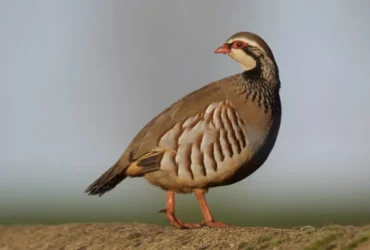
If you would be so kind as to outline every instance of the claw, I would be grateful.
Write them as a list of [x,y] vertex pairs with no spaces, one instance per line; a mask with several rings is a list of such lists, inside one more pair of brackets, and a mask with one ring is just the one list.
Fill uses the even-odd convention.
[[160,210],[159,209],[158,213],[166,213],[167,211],[167,209],[165,208]]

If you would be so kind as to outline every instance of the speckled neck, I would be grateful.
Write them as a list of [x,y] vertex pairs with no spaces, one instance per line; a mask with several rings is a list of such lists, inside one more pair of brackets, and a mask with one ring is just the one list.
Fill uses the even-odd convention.
[[251,99],[252,102],[257,102],[259,107],[264,107],[265,113],[272,111],[273,113],[277,112],[281,112],[281,107],[279,93],[280,87],[280,83],[278,69],[275,62],[272,61],[263,57],[259,57],[256,61],[257,61],[257,66],[253,69],[248,71],[244,71],[241,75],[240,81],[238,81],[238,84],[241,89],[242,94],[244,94],[247,100]]

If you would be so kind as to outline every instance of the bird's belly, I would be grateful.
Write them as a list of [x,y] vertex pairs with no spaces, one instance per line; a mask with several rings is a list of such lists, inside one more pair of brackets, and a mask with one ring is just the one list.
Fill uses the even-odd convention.
[[279,132],[281,117],[276,115],[276,119],[273,122],[271,126],[263,140],[264,141],[256,141],[254,153],[239,167],[229,179],[224,181],[221,185],[229,185],[235,183],[244,179],[250,175],[254,172],[261,166],[262,166],[269,156],[275,144]]

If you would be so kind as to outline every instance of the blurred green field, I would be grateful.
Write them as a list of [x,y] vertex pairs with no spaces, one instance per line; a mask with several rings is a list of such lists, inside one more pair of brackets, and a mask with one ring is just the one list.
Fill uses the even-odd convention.
[[[136,180],[129,183],[118,187],[113,191],[101,197],[91,197],[69,188],[61,194],[50,194],[49,190],[40,191],[38,196],[32,195],[27,197],[19,195],[5,197],[0,204],[0,224],[8,225],[13,224],[54,224],[79,222],[83,223],[100,222],[137,222],[168,225],[164,215],[157,212],[165,206],[165,192],[152,187],[143,180],[138,182]],[[320,226],[331,224],[351,225],[358,226],[370,224],[370,202],[366,192],[350,196],[314,196],[294,194],[281,195],[281,193],[253,190],[254,191],[241,190],[241,185],[212,189],[207,195],[208,202],[211,210],[217,220],[240,226],[290,227],[306,225]],[[201,221],[202,219],[198,203],[193,195],[176,195],[176,213],[182,220],[192,222]]]
[[[287,228],[305,225],[311,225],[317,227],[331,224],[335,224],[359,226],[370,224],[370,217],[368,211],[357,211],[345,213],[330,213],[328,210],[323,213],[306,211],[298,211],[294,212],[288,211],[277,211],[273,212],[269,211],[251,211],[247,209],[243,211],[228,209],[223,209],[219,207],[213,210],[216,219],[227,223],[239,226],[255,226]],[[116,211],[113,212],[109,211],[102,213],[98,213],[94,216],[87,214],[82,210],[69,210],[56,209],[52,211],[41,210],[33,213],[20,214],[11,212],[7,213],[1,212],[0,224],[5,225],[12,225],[17,224],[21,225],[32,224],[52,224],[75,223],[110,222],[118,222],[122,223],[137,222],[162,225],[168,225],[164,215],[157,213],[155,208],[153,211],[143,211],[143,214],[127,210],[122,207],[120,213]],[[202,218],[197,209],[192,208],[188,209],[188,205],[179,209],[177,214],[183,221],[190,222],[200,222]]]

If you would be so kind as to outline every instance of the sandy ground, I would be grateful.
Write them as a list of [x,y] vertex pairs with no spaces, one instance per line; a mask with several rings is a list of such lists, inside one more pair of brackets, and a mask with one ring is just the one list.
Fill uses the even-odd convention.
[[310,226],[289,229],[267,228],[240,228],[212,229],[206,228],[186,230],[175,229],[171,227],[141,224],[116,224],[71,224],[47,226],[40,225],[26,226],[0,226],[0,250],[26,250],[30,249],[45,250],[63,250],[128,249],[195,249],[199,250],[210,249],[282,249],[286,250],[293,249],[351,249],[370,250],[370,226],[358,227],[332,225],[321,228],[314,228]]

